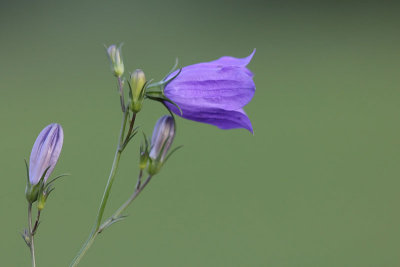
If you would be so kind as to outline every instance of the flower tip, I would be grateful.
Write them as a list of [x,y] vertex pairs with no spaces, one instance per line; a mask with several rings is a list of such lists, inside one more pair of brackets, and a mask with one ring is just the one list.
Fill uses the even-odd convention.
[[114,45],[110,45],[107,49],[107,50],[111,55],[111,52],[115,50],[116,49],[116,45],[112,44]]
[[107,45],[106,47],[105,45],[107,52],[111,65],[111,69],[115,76],[120,77],[121,77],[124,72],[124,66],[122,58],[121,47],[122,49],[122,44],[120,44],[117,48],[117,45],[113,44],[114,45],[110,45],[107,49]]
[[254,137],[254,131],[251,123],[249,119],[244,125],[242,125],[244,129],[248,130]]
[[249,128],[249,132],[254,136],[254,131],[252,127],[250,130]]
[[244,57],[244,61],[246,62],[246,65],[248,65],[252,59],[256,51],[256,48],[254,48],[252,52],[251,51],[250,55],[245,58]]
[[253,49],[249,56],[242,58],[238,58],[229,56],[225,56],[218,59],[209,63],[211,63],[219,65],[228,66],[235,66],[244,67],[248,65],[252,59],[256,51],[256,49]]

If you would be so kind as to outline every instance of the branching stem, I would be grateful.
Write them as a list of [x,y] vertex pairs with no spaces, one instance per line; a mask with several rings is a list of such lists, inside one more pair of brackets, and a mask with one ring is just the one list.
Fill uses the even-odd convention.
[[123,145],[129,109],[125,109],[122,121],[120,132],[119,140],[115,154],[114,159],[109,177],[103,195],[97,216],[94,225],[90,234],[88,238],[81,249],[76,256],[72,262],[70,266],[73,267],[77,266],[80,261],[87,251],[91,246],[99,233],[99,230],[104,213],[108,200],[111,190],[113,183],[115,179],[121,155],[123,149]]
[[101,232],[115,221],[119,219],[121,215],[126,209],[136,198],[143,190],[147,185],[150,181],[152,177],[153,176],[149,175],[145,182],[140,186],[141,172],[140,173],[138,180],[138,184],[135,188],[134,192],[130,197],[114,214],[101,225],[98,231]]

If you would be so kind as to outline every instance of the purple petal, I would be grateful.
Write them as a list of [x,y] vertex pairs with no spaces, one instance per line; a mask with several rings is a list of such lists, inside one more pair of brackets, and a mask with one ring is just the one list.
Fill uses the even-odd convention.
[[37,184],[47,168],[50,167],[47,172],[45,178],[44,176],[44,181],[46,181],[52,172],[57,162],[62,149],[63,141],[63,132],[62,127],[58,124],[53,123],[45,127],[40,133],[35,142],[31,152],[29,168],[29,179],[31,184]]
[[227,56],[222,57],[214,61],[208,62],[211,63],[219,65],[230,65],[243,66],[247,66],[250,62],[256,51],[256,49],[254,49],[250,55],[244,58],[238,58]]
[[[164,92],[166,96],[179,105],[182,104],[200,107],[218,108],[228,110],[236,110],[243,107],[250,102],[255,92],[255,85],[252,78],[252,73],[246,68],[241,66],[223,65],[217,65],[209,63],[203,63],[184,67],[180,74],[165,87]],[[171,77],[177,73],[172,73]]]
[[182,116],[179,111],[176,107],[166,102],[167,105],[174,113],[186,119],[209,124],[214,125],[222,129],[228,129],[243,128],[249,131],[254,134],[251,122],[246,114],[243,109],[233,110],[227,110],[212,108],[200,108],[196,109],[182,105],[180,107],[182,110]]
[[154,128],[152,137],[151,142],[151,149],[149,155],[150,158],[157,159],[159,156],[161,161],[163,161],[167,154],[169,149],[172,144],[175,134],[175,122],[173,116],[165,115],[160,118],[157,122]]

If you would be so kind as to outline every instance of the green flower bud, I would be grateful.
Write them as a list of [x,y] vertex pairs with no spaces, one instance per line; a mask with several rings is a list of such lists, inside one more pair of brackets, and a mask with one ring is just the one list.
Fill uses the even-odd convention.
[[145,75],[143,71],[139,69],[137,69],[131,74],[130,78],[131,98],[131,108],[132,112],[136,113],[140,111],[142,107],[142,103],[144,98],[144,91],[146,83],[146,79]]
[[37,207],[39,211],[43,210],[44,207],[47,199],[47,196],[44,191],[40,196],[39,194],[38,200]]
[[112,71],[116,77],[120,77],[123,75],[124,71],[124,65],[121,56],[121,44],[118,48],[116,45],[112,45],[107,48],[107,51],[108,55],[111,65],[111,69]]
[[148,161],[149,156],[148,154],[148,150],[147,143],[145,147],[144,148],[142,144],[140,147],[140,157],[139,166],[140,170],[144,170],[146,168]]
[[44,189],[43,191],[39,193],[37,207],[40,212],[44,207],[46,203],[47,199],[50,194],[54,189],[49,183]]

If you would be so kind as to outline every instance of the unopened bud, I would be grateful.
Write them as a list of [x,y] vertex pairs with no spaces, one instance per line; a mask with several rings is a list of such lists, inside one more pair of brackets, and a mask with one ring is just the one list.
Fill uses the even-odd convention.
[[40,133],[36,140],[32,149],[30,157],[29,172],[29,180],[32,185],[37,185],[42,178],[44,183],[45,183],[52,172],[57,162],[60,155],[63,144],[63,130],[61,125],[54,123],[45,127]]
[[154,128],[151,143],[151,149],[149,155],[149,168],[148,170],[151,175],[155,174],[160,170],[168,152],[172,144],[175,134],[175,122],[172,116],[167,115],[160,118],[157,122]]
[[118,48],[116,45],[112,45],[107,48],[107,51],[108,55],[111,65],[111,69],[115,76],[117,77],[121,77],[124,72],[124,66],[123,61],[121,57],[121,44]]
[[146,168],[148,161],[149,156],[148,153],[147,146],[144,150],[142,147],[142,145],[140,151],[140,156],[139,167],[142,171],[143,170]]
[[29,167],[27,164],[27,183],[25,191],[26,198],[30,204],[38,200],[48,178],[52,172],[57,162],[60,155],[63,143],[63,132],[62,127],[58,124],[54,123],[45,127],[40,133],[35,142],[31,152]]
[[142,70],[138,69],[132,73],[130,77],[131,95],[132,99],[131,100],[131,110],[135,113],[139,112],[141,110],[142,104],[144,97],[144,91],[146,82],[146,78],[144,73]]
[[44,207],[47,199],[48,194],[47,196],[46,192],[43,192],[40,196],[39,194],[38,200],[37,207],[39,211],[43,210]]

